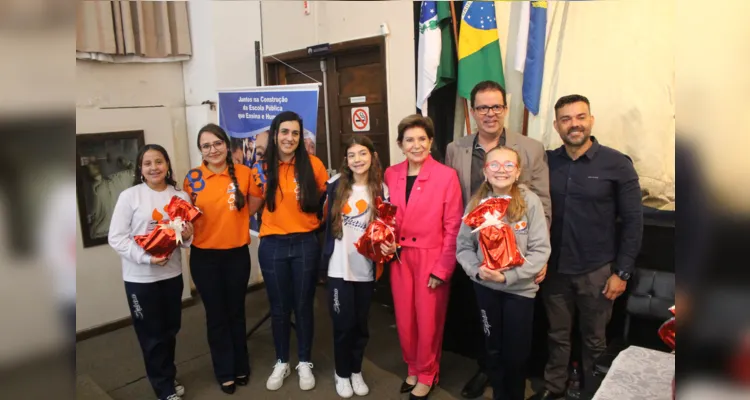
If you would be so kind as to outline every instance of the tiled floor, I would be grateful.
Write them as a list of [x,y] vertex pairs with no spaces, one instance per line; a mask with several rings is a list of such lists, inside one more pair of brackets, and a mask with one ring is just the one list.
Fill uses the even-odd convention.
[[[138,342],[131,326],[77,343],[78,399],[105,398],[99,388],[113,399],[155,399],[154,394],[146,378]],[[299,390],[295,371],[286,381],[281,390],[272,393],[265,389],[265,381],[275,363],[270,321],[266,322],[249,340],[250,357],[253,370],[248,387],[239,387],[233,399],[338,399],[333,383],[333,365],[331,324],[326,305],[326,295],[322,289],[316,293],[315,314],[316,318],[313,360],[317,384],[314,390],[305,393]],[[371,339],[367,347],[363,373],[370,388],[369,399],[405,399],[409,396],[399,394],[398,389],[407,371],[401,357],[392,311],[373,303],[370,320]],[[178,378],[187,388],[186,400],[226,399],[227,395],[220,391],[213,377],[210,356],[205,334],[205,318],[202,304],[183,309],[182,328],[177,339],[177,356]],[[442,359],[441,382],[430,399],[460,399],[460,388],[475,371],[475,364],[472,360],[446,352]],[[247,295],[247,320],[249,328],[267,312],[266,294],[262,289]],[[292,335],[292,354],[295,354],[295,339]],[[489,388],[483,398],[491,398]]]

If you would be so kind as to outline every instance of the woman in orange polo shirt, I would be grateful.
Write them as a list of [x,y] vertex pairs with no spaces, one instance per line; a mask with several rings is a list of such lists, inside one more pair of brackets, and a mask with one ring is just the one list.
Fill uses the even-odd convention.
[[191,274],[201,298],[206,312],[208,340],[216,379],[225,393],[233,393],[237,385],[247,385],[250,373],[246,336],[245,313],[245,296],[250,273],[250,257],[248,247],[250,242],[249,227],[250,212],[259,208],[262,202],[262,198],[247,195],[252,192],[250,167],[233,163],[230,147],[230,139],[222,128],[214,124],[208,124],[201,129],[198,136],[198,144],[203,160],[200,166],[189,171],[184,182],[184,189],[203,214],[194,224],[194,239],[191,246],[190,259]]
[[266,386],[268,390],[278,390],[291,372],[289,365],[290,319],[292,310],[295,315],[295,328],[298,341],[298,364],[296,368],[301,390],[309,390],[315,387],[315,379],[312,373],[311,350],[313,335],[313,305],[320,248],[315,232],[320,226],[318,214],[322,207],[321,199],[325,192],[328,176],[325,166],[317,157],[308,154],[303,143],[303,122],[295,112],[286,111],[281,113],[272,121],[268,146],[265,156],[265,205],[260,231],[259,260],[271,308],[272,326],[277,362]]

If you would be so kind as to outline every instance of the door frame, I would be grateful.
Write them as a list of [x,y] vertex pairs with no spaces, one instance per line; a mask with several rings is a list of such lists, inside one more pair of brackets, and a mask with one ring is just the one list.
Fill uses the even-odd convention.
[[[369,50],[378,49],[380,63],[383,67],[386,87],[382,94],[383,102],[386,109],[386,116],[388,116],[388,72],[386,54],[386,38],[382,35],[334,43],[330,43],[330,52],[317,56],[308,55],[307,49],[299,49],[263,57],[264,71],[264,84],[269,86],[272,80],[281,85],[287,84],[286,77],[287,67],[282,63],[291,63],[308,60],[325,59],[327,71],[336,71],[335,56],[356,53]],[[328,108],[330,124],[330,138],[331,160],[337,160],[343,157],[337,157],[341,144],[341,138],[340,133],[342,129],[339,115],[334,113],[333,109],[339,110],[339,99],[338,80],[328,78]],[[333,161],[333,165],[328,168],[338,168],[337,161]]]
[[330,52],[320,56],[309,56],[306,49],[300,49],[263,57],[264,66],[264,84],[269,85],[271,75],[278,78],[279,84],[286,84],[286,67],[280,61],[289,63],[314,58],[324,58],[329,55],[338,55],[356,51],[371,47],[379,49],[381,62],[385,67],[386,63],[385,40],[384,36],[379,35],[371,37],[340,42],[330,44]]

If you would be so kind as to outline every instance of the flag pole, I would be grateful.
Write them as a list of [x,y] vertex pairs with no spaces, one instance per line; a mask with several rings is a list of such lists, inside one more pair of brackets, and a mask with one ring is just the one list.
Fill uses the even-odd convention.
[[[454,5],[454,1],[449,1],[450,8],[451,12],[452,20],[453,33],[454,33],[453,37],[456,50],[458,56],[458,35],[456,17]],[[459,96],[463,102],[465,121],[466,130],[467,134],[471,134],[471,126],[469,118],[469,113],[467,100],[464,98]]]
[[524,136],[528,136],[528,129],[529,113],[529,109],[524,106],[523,124],[522,127],[522,133]]

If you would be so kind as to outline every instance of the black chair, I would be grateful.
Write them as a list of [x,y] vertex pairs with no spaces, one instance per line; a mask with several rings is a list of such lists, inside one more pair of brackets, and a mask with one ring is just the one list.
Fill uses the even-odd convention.
[[[594,363],[594,376],[598,379],[602,379],[606,375],[614,360],[620,352],[631,345],[631,325],[634,318],[639,320],[643,319],[659,323],[664,322],[673,316],[668,309],[675,304],[675,274],[671,272],[659,271],[637,268],[632,280],[632,285],[626,305],[626,313],[623,337],[611,341],[606,350]],[[653,336],[657,337],[657,331],[653,330]]]

